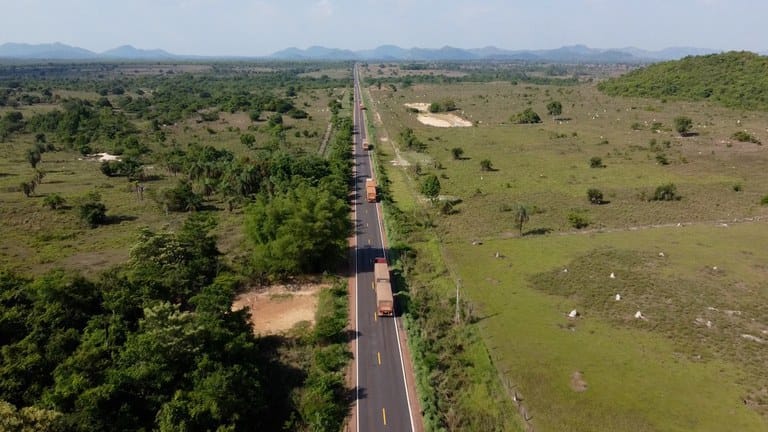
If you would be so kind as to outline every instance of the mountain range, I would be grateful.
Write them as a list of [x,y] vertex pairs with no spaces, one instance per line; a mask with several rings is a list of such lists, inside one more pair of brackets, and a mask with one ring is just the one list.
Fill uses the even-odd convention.
[[446,46],[438,49],[424,48],[403,48],[393,45],[384,45],[368,50],[350,50],[313,46],[306,49],[291,47],[263,57],[203,56],[176,55],[160,49],[147,50],[125,45],[100,53],[60,43],[40,44],[5,43],[0,46],[0,58],[32,60],[178,60],[233,59],[319,60],[402,61],[461,61],[484,60],[544,62],[590,63],[641,63],[679,59],[686,56],[716,53],[719,50],[687,47],[674,47],[656,51],[650,51],[632,47],[605,49],[590,48],[584,45],[564,46],[556,49],[536,50],[510,50],[490,46],[481,48],[465,49]]

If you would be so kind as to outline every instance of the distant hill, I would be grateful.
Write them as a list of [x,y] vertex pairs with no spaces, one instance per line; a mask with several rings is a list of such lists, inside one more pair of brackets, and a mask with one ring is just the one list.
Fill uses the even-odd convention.
[[7,43],[0,45],[0,58],[43,60],[86,60],[113,59],[136,60],[155,60],[177,58],[181,57],[159,49],[151,50],[139,49],[129,45],[122,46],[100,53],[56,42],[51,44],[37,44]]
[[125,45],[106,51],[100,54],[101,57],[117,58],[122,59],[143,59],[148,60],[177,58],[178,56],[159,49],[149,50],[138,49],[130,45]]
[[[465,49],[446,46],[437,49],[429,48],[403,48],[393,45],[383,45],[374,49],[353,51],[351,50],[314,46],[304,49],[293,47],[278,51],[267,57],[276,60],[391,61],[462,61],[485,60],[543,62],[592,63],[646,63],[681,58],[685,56],[715,53],[715,50],[696,48],[669,48],[659,51],[648,51],[632,47],[611,49],[598,49],[580,45],[565,46],[560,48],[544,50],[511,50],[490,46],[481,48]],[[160,49],[147,50],[125,45],[100,53],[59,43],[34,45],[30,44],[6,43],[0,46],[0,58],[51,60],[163,60],[168,59],[185,60],[211,60],[224,58],[253,59],[265,57],[218,57],[210,56],[176,55]]]
[[464,49],[447,46],[438,49],[426,48],[414,48],[406,49],[392,45],[384,45],[371,50],[350,51],[319,47],[311,47],[305,50],[294,47],[274,53],[268,57],[278,59],[331,60],[396,61],[440,61],[501,60],[583,63],[642,63],[681,58],[688,55],[712,54],[716,50],[697,48],[669,48],[659,51],[647,51],[636,48],[596,49],[581,45],[575,45],[546,50],[509,50],[490,46],[473,49]]
[[599,84],[598,88],[608,95],[693,100],[709,100],[727,107],[768,111],[768,57],[748,52],[728,52],[728,53],[686,57],[681,60],[658,63],[634,71],[620,77],[608,80]]
[[89,50],[58,43],[42,44],[8,43],[0,45],[0,57],[8,58],[27,59],[88,59],[95,58],[97,54]]

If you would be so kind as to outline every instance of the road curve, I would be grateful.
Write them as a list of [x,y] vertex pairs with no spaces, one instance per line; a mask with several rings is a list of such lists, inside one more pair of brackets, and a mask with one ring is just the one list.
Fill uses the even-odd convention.
[[365,193],[365,179],[373,176],[371,159],[367,151],[362,149],[362,141],[366,139],[365,114],[361,107],[361,98],[359,78],[356,65],[353,69],[354,83],[354,98],[353,117],[355,129],[354,140],[354,225],[356,240],[355,262],[355,275],[356,302],[354,324],[356,330],[355,349],[356,401],[355,406],[356,432],[392,431],[399,432],[414,431],[414,419],[409,399],[417,396],[408,393],[405,381],[404,361],[395,317],[376,317],[376,302],[373,281],[373,259],[388,255],[383,246],[383,232],[380,207],[379,203],[367,203]]

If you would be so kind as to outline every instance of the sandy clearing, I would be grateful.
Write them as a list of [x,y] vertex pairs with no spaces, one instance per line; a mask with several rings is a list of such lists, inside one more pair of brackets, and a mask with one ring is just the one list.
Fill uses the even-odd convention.
[[250,321],[255,334],[275,334],[287,331],[300,322],[305,321],[313,324],[318,301],[318,294],[320,290],[329,286],[321,284],[304,284],[297,288],[280,285],[271,286],[265,289],[254,289],[243,293],[237,296],[232,306],[233,311],[249,308],[251,313]]
[[471,127],[472,123],[453,114],[419,114],[416,119],[423,124],[435,127]]
[[417,119],[420,123],[430,126],[437,127],[471,127],[472,123],[454,114],[448,113],[428,113],[429,103],[405,103],[404,105],[409,108],[418,110],[419,112]]
[[96,153],[94,154],[90,154],[86,156],[87,160],[93,160],[101,162],[107,161],[111,161],[120,160],[120,156],[114,155],[112,155],[108,153]]

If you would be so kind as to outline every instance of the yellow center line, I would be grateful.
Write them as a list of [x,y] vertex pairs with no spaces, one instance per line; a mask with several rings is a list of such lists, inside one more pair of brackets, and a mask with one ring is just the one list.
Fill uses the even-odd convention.
[[375,284],[376,283],[372,282],[372,286],[371,284],[373,290],[375,290]]
[[377,352],[378,364],[381,365],[381,357],[380,352]]
[[386,427],[387,424],[386,417],[386,413],[385,408],[382,408],[382,412],[383,422]]
[[372,243],[370,237],[368,240],[368,244],[370,245]]
[[377,314],[378,313],[374,312],[374,321],[377,321]]

